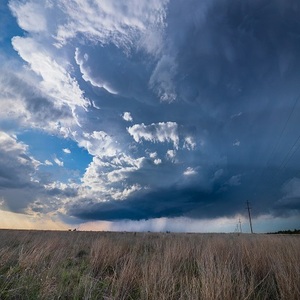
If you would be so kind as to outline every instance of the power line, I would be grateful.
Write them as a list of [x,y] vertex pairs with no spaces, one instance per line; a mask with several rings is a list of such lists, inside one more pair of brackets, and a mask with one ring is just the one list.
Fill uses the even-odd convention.
[[[295,101],[286,121],[281,131],[276,143],[274,145],[268,159],[261,172],[259,176],[257,176],[257,180],[255,186],[254,185],[254,190],[256,190],[261,178],[264,174],[266,168],[270,166],[270,163],[281,141],[283,135],[292,116],[294,112],[300,98],[300,94],[298,97],[296,97]],[[281,164],[278,170],[282,170],[282,166],[286,167],[287,162],[288,163],[300,146],[300,144],[296,149],[293,153],[292,153],[290,157],[288,157],[290,153],[299,140],[300,139],[300,135],[299,135],[296,141],[290,149]]]
[[284,132],[287,127],[289,121],[294,112],[294,111],[299,100],[300,96],[298,96],[295,101],[292,109],[286,121],[284,126],[281,131],[279,138],[278,137],[277,142],[274,146],[269,157],[268,161],[266,166],[268,166],[273,156],[279,145]]
[[294,143],[291,147],[281,164],[279,169],[281,170],[284,169],[287,164],[299,148],[300,146],[300,144],[296,147],[297,144],[300,139],[300,135],[299,135]]

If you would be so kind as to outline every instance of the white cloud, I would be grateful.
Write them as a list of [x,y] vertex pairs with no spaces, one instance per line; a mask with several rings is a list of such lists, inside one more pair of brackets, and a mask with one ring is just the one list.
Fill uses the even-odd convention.
[[45,7],[42,3],[28,2],[26,3],[10,1],[9,6],[12,12],[17,19],[19,26],[25,30],[31,32],[42,32],[47,30],[47,21],[45,17]]
[[115,200],[123,200],[127,198],[132,194],[142,189],[142,187],[140,185],[136,184],[133,185],[128,187],[126,187],[123,189],[115,190],[113,194],[112,193],[112,198]]
[[65,166],[64,165],[63,161],[59,160],[57,157],[53,157],[55,158],[53,159],[56,164],[61,167]]
[[142,187],[138,184],[125,184],[127,178],[134,172],[142,168],[144,160],[143,157],[135,159],[127,155],[121,153],[113,158],[106,159],[102,157],[95,156],[86,171],[82,179],[82,185],[81,196],[94,198],[102,201],[114,199],[117,200],[122,200],[129,196],[132,193],[141,189]]
[[158,158],[157,158],[153,161],[155,165],[158,165],[162,163],[162,160]]
[[184,172],[183,174],[186,176],[190,176],[198,174],[198,173],[194,168],[190,167],[188,167]]
[[96,105],[95,101],[92,101],[92,106],[97,109],[100,110],[101,108],[100,107]]
[[149,153],[150,158],[156,158],[157,156],[157,152],[153,152]]
[[32,71],[42,79],[40,82],[39,87],[44,93],[52,97],[58,107],[65,105],[68,105],[73,111],[77,105],[78,106],[85,108],[91,103],[84,97],[83,92],[80,88],[75,78],[72,78],[68,71],[63,67],[67,63],[57,62],[53,57],[53,56],[45,46],[34,39],[29,37],[14,37],[12,40],[13,47],[18,52],[22,59],[28,63]]
[[107,133],[103,131],[94,131],[91,133],[87,133],[87,132],[80,135],[77,132],[74,138],[80,147],[84,147],[89,153],[90,154],[94,156],[104,157],[105,156],[114,157],[120,150],[116,141]]
[[69,154],[71,153],[71,150],[67,148],[64,148],[63,151],[64,153]]
[[176,122],[162,122],[158,123],[153,123],[150,125],[145,125],[144,123],[140,124],[136,124],[126,129],[136,142],[140,142],[143,138],[145,141],[158,142],[172,142],[175,149],[178,149],[179,139],[177,130],[178,126]]
[[21,142],[18,142],[16,136],[12,136],[2,131],[0,131],[0,150],[2,151],[6,151],[14,155],[18,155],[20,153],[26,153],[28,149],[28,146]]
[[44,164],[50,166],[54,165],[53,164],[51,161],[47,160],[45,160]]
[[129,49],[139,41],[151,33],[152,39],[156,37],[151,46],[147,43],[142,43],[147,50],[153,52],[157,51],[157,47],[162,47],[156,40],[161,40],[159,32],[164,28],[165,6],[168,0],[153,0],[147,1],[129,0],[119,5],[119,2],[106,0],[85,2],[78,0],[60,1],[61,8],[65,15],[65,21],[58,25],[56,37],[58,44],[63,45],[70,39],[74,38],[78,33],[82,34],[91,40],[104,44],[113,43],[119,47],[123,47],[125,49]]
[[233,143],[233,146],[238,146],[236,147],[240,146],[240,141],[239,140],[235,140]]
[[28,146],[23,143],[18,141],[16,136],[14,135],[10,135],[2,131],[0,131],[0,151],[4,153],[5,151],[5,156],[7,157],[9,156],[15,160],[19,163],[25,166],[25,165],[33,167],[36,170],[41,164],[42,163],[32,157],[27,153],[28,149]]
[[168,159],[173,160],[176,156],[176,151],[171,149],[167,151],[166,156]]
[[191,136],[187,136],[189,137],[185,137],[183,148],[187,149],[188,150],[194,150],[196,146],[196,142],[194,140]]
[[157,165],[161,164],[162,162],[162,160],[161,159],[156,156],[158,156],[157,152],[151,152],[150,151],[149,156],[153,161],[154,164]]
[[133,120],[133,119],[130,112],[124,112],[124,115],[123,113],[122,117],[125,121],[132,122]]

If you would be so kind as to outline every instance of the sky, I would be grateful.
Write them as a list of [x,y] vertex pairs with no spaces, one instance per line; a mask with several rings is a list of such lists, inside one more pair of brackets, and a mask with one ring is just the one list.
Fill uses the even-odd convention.
[[82,230],[212,232],[233,232],[240,218],[244,232],[250,232],[245,201],[250,201],[254,232],[265,232],[300,228],[300,4],[298,0],[243,0],[141,0],[1,0],[0,8],[0,228],[62,229],[75,228]]

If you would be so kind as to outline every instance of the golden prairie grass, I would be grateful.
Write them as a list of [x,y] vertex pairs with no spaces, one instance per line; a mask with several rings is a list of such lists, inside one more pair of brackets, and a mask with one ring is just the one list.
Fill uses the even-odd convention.
[[218,299],[222,300],[243,299],[283,299],[292,300],[300,299],[300,236],[275,235],[197,234],[136,233],[24,231],[0,230],[0,299],[146,299]]

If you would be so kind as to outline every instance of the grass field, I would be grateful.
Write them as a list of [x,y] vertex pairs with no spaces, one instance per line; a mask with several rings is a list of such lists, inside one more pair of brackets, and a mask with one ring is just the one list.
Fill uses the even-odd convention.
[[157,300],[168,299],[229,299],[283,299],[292,300],[300,299],[300,235],[273,235],[199,234],[141,233],[77,232],[26,231],[0,230],[0,299],[134,299],[153,299]]

